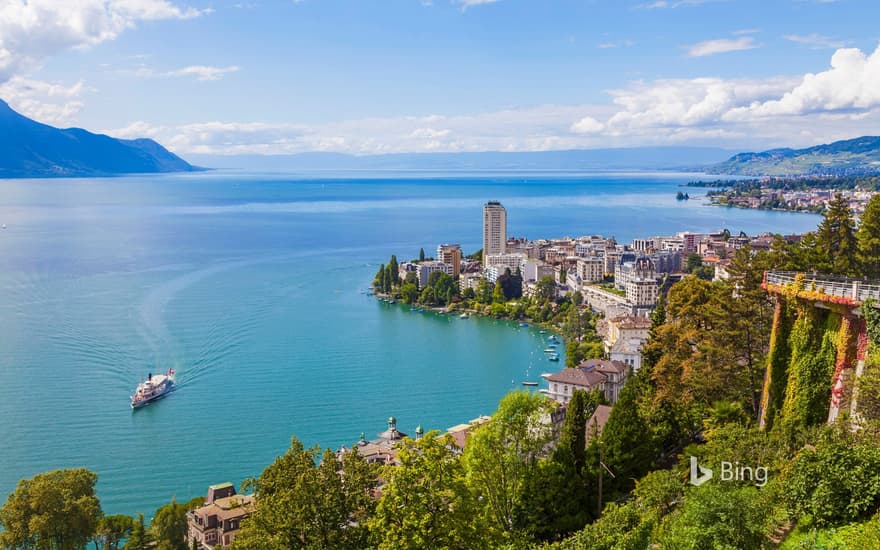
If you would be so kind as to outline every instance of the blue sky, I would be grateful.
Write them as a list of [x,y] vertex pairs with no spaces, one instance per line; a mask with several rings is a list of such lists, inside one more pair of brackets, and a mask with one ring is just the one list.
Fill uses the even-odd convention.
[[875,0],[591,0],[0,0],[0,97],[25,114],[55,125],[75,125],[124,137],[151,136],[180,153],[290,153],[315,150],[366,153],[409,151],[521,150],[684,144],[750,149],[784,145],[800,146],[876,132],[880,118],[880,3]]

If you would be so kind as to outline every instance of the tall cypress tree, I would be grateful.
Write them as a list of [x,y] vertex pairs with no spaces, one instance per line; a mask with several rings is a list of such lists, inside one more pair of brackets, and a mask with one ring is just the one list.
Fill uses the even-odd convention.
[[823,264],[818,267],[839,275],[856,275],[858,271],[856,252],[857,246],[854,223],[852,213],[846,200],[841,194],[837,194],[829,204],[817,233],[817,248],[821,255]]
[[390,293],[392,289],[392,277],[391,268],[390,264],[384,269],[383,280],[383,289],[385,293]]
[[380,291],[384,291],[384,280],[386,271],[385,264],[381,264],[374,278],[373,284],[374,288]]
[[880,279],[880,192],[872,196],[867,205],[864,213],[861,218],[857,233],[858,255],[859,262],[862,269],[862,274],[871,279]]
[[419,256],[419,260],[420,262],[425,260],[425,253],[424,248],[420,248]]
[[392,255],[390,261],[388,265],[388,269],[391,274],[391,278],[392,286],[397,286],[400,284],[399,273],[399,267],[396,255]]
[[570,463],[574,466],[574,470],[577,475],[583,475],[583,471],[586,461],[586,424],[595,409],[596,404],[591,401],[590,397],[584,390],[577,390],[573,393],[566,412],[566,416],[559,442],[554,454],[555,459],[563,464]]

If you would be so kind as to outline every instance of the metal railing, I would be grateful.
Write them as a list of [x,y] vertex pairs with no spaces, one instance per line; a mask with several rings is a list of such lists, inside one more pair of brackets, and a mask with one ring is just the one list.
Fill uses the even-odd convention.
[[861,302],[871,299],[880,302],[880,285],[875,281],[861,280],[838,276],[813,273],[805,273],[785,271],[767,271],[765,275],[765,282],[777,286],[784,286],[794,283],[796,276],[803,274],[804,278],[804,290],[814,289],[827,295],[843,297]]

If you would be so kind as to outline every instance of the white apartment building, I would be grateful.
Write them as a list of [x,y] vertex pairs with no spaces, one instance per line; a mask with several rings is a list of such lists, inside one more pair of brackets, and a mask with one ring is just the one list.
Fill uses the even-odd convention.
[[578,259],[576,263],[576,272],[582,283],[599,282],[604,279],[605,269],[605,262],[603,258],[595,257]]
[[652,307],[656,305],[658,297],[659,290],[656,278],[633,278],[626,282],[625,289],[627,302],[633,305],[638,306]]
[[522,263],[521,268],[523,279],[525,281],[538,281],[548,276],[554,276],[554,267],[539,260],[529,259]]
[[436,271],[441,271],[450,275],[452,275],[452,266],[448,264],[438,261],[424,261],[414,265],[416,266],[415,272],[417,273],[419,285],[419,289],[424,288],[428,285],[429,276]]

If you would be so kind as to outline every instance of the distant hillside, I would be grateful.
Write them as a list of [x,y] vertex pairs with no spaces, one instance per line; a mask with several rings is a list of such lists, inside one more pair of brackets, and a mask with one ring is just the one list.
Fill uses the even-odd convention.
[[729,156],[733,151],[707,147],[646,147],[524,152],[502,152],[408,153],[373,155],[353,155],[338,153],[306,153],[290,155],[238,155],[230,156],[212,155],[192,156],[196,162],[213,167],[272,171],[295,170],[528,170],[675,170],[694,171],[692,167],[718,162]]
[[850,175],[867,175],[880,173],[880,137],[866,136],[803,149],[774,149],[759,153],[740,153],[723,162],[714,165],[707,169],[708,173],[755,176]]
[[129,173],[150,173],[198,170],[151,139],[122,140],[76,128],[60,129],[37,122],[15,112],[4,101],[0,100],[0,178],[105,176]]

